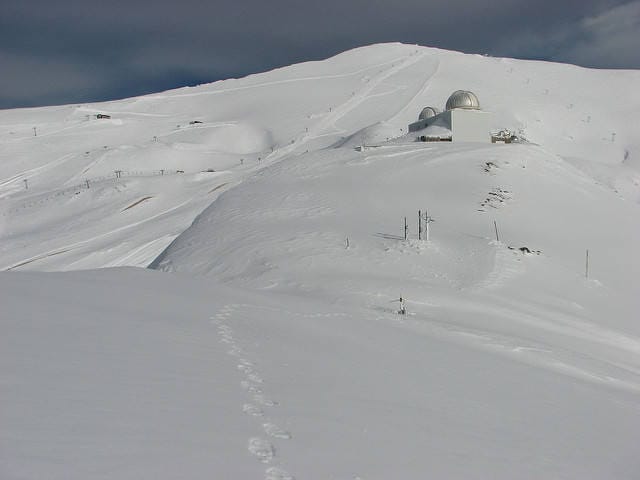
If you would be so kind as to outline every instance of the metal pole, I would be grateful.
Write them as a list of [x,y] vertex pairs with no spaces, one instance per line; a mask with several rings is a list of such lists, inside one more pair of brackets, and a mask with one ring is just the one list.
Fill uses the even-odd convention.
[[587,248],[586,252],[586,256],[585,273],[585,278],[588,278],[589,268],[589,251]]
[[425,227],[426,233],[425,238],[427,242],[430,240],[430,231],[429,227],[430,219],[428,215],[428,211],[426,209],[425,211]]
[[494,219],[494,226],[496,235],[496,239],[498,243],[500,241],[499,238],[497,226],[497,223]]
[[419,209],[418,214],[419,221],[418,230],[418,234],[419,240],[421,240],[422,226],[422,221],[421,212]]
[[407,230],[408,232],[407,220],[405,216],[404,219],[404,240],[407,240]]

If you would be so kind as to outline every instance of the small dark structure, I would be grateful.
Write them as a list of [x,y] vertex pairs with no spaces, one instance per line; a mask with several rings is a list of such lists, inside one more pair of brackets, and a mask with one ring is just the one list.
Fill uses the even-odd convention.
[[106,114],[97,114],[96,117],[98,119],[111,119],[111,116]]
[[425,142],[451,142],[453,138],[449,137],[431,136],[429,136],[423,135],[419,137],[420,141]]
[[504,142],[502,143],[508,144],[518,140],[517,136],[507,129],[506,129],[491,133],[491,143]]
[[533,250],[525,246],[521,247],[516,247],[508,246],[508,250],[518,251],[523,254],[526,255],[530,255],[534,254],[538,255],[542,254],[540,250]]

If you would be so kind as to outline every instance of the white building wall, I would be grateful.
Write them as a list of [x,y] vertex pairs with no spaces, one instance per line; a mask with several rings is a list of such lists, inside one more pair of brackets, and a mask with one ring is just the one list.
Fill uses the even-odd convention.
[[491,143],[491,138],[490,127],[491,113],[478,110],[455,109],[444,113],[449,113],[451,118],[452,142],[474,142]]

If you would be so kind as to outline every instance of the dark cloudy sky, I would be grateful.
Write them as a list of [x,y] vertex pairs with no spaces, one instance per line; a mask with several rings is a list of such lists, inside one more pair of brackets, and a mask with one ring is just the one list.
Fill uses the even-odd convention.
[[396,41],[492,55],[551,60],[602,68],[640,68],[640,1],[606,0],[267,0],[0,0],[0,108],[86,102],[127,97],[187,85],[191,85],[263,71],[301,61],[325,58],[352,47],[381,42]]

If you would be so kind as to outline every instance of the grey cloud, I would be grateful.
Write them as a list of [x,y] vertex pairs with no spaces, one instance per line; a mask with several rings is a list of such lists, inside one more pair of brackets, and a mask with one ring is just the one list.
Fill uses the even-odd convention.
[[582,65],[613,68],[640,68],[640,5],[640,1],[635,1],[628,4],[619,6],[596,16],[583,19],[578,25],[579,39],[560,54],[555,57],[559,60],[570,59]]
[[179,2],[68,0],[53,2],[46,0],[5,0],[0,18],[0,70],[14,72],[0,80],[0,107],[54,103],[94,101],[132,95],[262,71],[300,61],[321,59],[355,46],[388,41],[399,41],[479,53],[560,60],[608,67],[606,52],[622,44],[629,55],[620,57],[620,66],[638,67],[637,59],[626,46],[633,35],[632,23],[620,35],[606,30],[620,18],[612,13],[639,4],[610,0],[563,1],[479,0],[368,0],[301,2],[297,0],[223,1],[186,0]]
[[32,106],[48,102],[50,98],[62,98],[70,100],[77,97],[90,98],[101,94],[104,89],[109,87],[109,80],[103,78],[92,69],[79,66],[72,62],[67,62],[61,59],[20,56],[0,52],[0,63],[3,73],[0,77],[0,104]]

